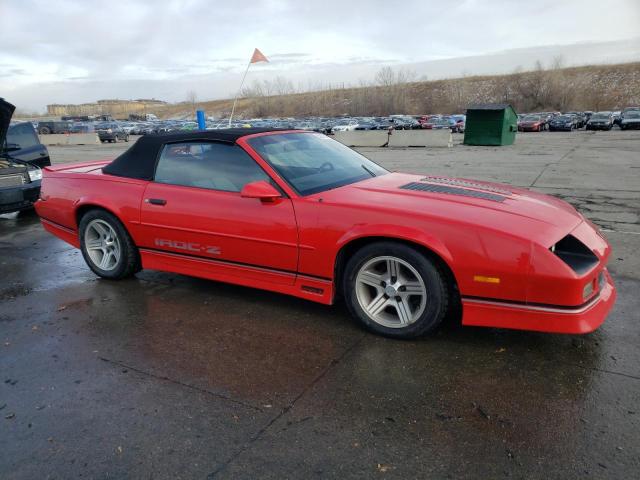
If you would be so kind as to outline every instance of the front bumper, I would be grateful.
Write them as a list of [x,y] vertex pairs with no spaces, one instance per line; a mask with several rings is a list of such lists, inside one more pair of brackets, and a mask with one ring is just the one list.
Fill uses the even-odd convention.
[[26,184],[18,186],[0,188],[0,214],[9,213],[26,209],[31,208],[36,200],[38,199],[40,192],[41,180],[37,180]]
[[603,271],[605,280],[598,294],[591,299],[587,304],[577,307],[556,307],[552,306],[517,304],[506,302],[467,298],[462,298],[463,310],[463,325],[492,327],[566,334],[584,334],[594,331],[602,324],[614,305],[617,295],[611,276],[605,267]]

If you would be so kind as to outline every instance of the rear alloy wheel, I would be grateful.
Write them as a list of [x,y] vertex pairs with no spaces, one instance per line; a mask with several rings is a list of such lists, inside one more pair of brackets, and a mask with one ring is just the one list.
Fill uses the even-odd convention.
[[83,216],[79,225],[81,249],[84,259],[93,272],[101,277],[109,279],[119,279],[127,277],[139,270],[140,261],[138,251],[127,231],[116,217],[104,210],[92,210]]
[[355,254],[347,263],[343,284],[345,297],[349,310],[367,328],[377,333],[396,338],[413,338],[434,330],[441,322],[447,310],[448,297],[446,281],[435,263],[416,250],[406,245],[392,242],[381,242],[366,246]]

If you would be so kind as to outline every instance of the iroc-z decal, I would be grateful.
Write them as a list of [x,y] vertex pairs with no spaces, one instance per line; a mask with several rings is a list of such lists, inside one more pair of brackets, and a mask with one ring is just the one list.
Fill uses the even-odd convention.
[[175,240],[163,239],[155,239],[154,244],[159,247],[168,247],[180,250],[191,252],[204,253],[212,255],[221,255],[221,248],[217,246],[204,245],[196,242],[188,242]]

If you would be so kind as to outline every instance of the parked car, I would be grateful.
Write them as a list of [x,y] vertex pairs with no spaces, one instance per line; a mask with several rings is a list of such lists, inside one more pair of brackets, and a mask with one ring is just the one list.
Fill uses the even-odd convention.
[[119,125],[115,123],[105,123],[96,125],[96,131],[98,134],[99,138],[102,143],[107,142],[111,142],[116,143],[119,139],[128,142],[129,140],[129,134]]
[[465,129],[466,121],[466,115],[456,115],[451,117],[450,118],[450,128],[453,133],[464,133]]
[[81,250],[86,263],[97,276],[110,279],[124,279],[144,268],[180,273],[279,292],[329,305],[341,296],[350,312],[367,329],[389,337],[410,338],[435,330],[451,310],[462,312],[462,324],[563,333],[586,333],[599,327],[615,303],[616,291],[606,267],[612,250],[600,231],[568,204],[554,197],[508,185],[428,175],[392,173],[345,146],[320,133],[263,129],[229,129],[200,132],[145,136],[117,159],[45,168],[42,199],[35,204],[45,229]]
[[612,113],[613,119],[613,123],[619,127],[620,127],[622,119],[622,112],[620,111],[613,111]]
[[640,110],[630,110],[632,111],[627,111],[621,121],[620,126],[621,130],[636,129],[640,129]]
[[452,126],[448,118],[440,117],[433,117],[428,120],[422,124],[422,128],[427,129],[448,129]]
[[631,107],[626,107],[620,112],[624,117],[624,114],[630,111],[640,111],[640,106],[629,106]]
[[561,115],[553,118],[549,123],[549,131],[571,131],[576,128],[577,122],[575,115]]
[[549,122],[553,119],[555,115],[554,114],[553,112],[541,112],[536,114],[541,117],[541,118],[543,122],[543,129],[548,129]]
[[608,111],[598,112],[592,114],[587,122],[586,126],[586,130],[611,130],[613,126],[613,118],[612,113]]
[[358,122],[354,120],[342,120],[332,127],[331,131],[334,133],[338,131],[351,131],[355,130],[358,125]]
[[583,112],[566,112],[566,114],[575,116],[576,118],[576,128],[581,129],[579,128],[583,128],[586,124],[586,118]]
[[539,115],[527,115],[523,117],[518,125],[518,130],[523,132],[528,131],[533,131],[540,132],[544,130],[545,126],[545,122],[543,118]]
[[125,122],[127,123],[123,123],[120,125],[125,132],[131,135],[131,134],[135,134],[132,132],[137,128],[137,124],[135,123],[129,122]]
[[356,131],[361,130],[376,130],[378,129],[378,125],[371,121],[369,122],[360,122],[355,128]]
[[69,132],[72,133],[91,133],[95,132],[95,128],[93,124],[94,123],[75,123],[70,127]]
[[34,128],[30,122],[10,123],[15,107],[0,97],[0,214],[30,209],[39,196],[42,174],[41,167],[50,166],[50,158],[46,147],[41,144]]
[[389,120],[394,129],[399,130],[405,130],[418,129],[423,128],[422,124],[416,119],[412,117],[405,115],[394,115],[389,118]]
[[67,121],[39,121],[37,125],[38,133],[42,135],[51,134],[62,134],[69,133],[73,122]]

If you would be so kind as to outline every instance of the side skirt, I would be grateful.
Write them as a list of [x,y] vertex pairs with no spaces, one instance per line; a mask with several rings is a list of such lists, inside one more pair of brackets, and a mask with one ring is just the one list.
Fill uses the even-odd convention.
[[333,304],[333,281],[292,273],[226,262],[218,260],[211,260],[183,255],[140,248],[140,252],[143,268],[181,274],[286,294],[324,304],[329,305]]

